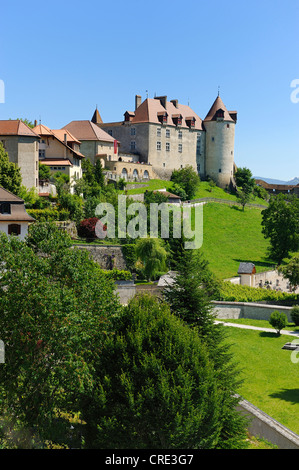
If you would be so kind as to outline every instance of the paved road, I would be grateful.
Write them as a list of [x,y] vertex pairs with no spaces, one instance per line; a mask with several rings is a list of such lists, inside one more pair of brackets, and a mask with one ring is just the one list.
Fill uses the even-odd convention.
[[[275,333],[276,330],[272,328],[263,328],[247,325],[242,324],[232,323],[221,321],[215,321],[215,323],[220,323],[226,326],[237,327],[247,329],[262,331],[268,332]],[[290,331],[282,329],[281,332],[282,335],[287,335],[299,338],[299,331]]]

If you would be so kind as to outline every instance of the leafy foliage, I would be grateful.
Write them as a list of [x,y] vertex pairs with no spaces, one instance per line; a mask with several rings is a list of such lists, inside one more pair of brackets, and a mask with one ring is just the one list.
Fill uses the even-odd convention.
[[186,195],[189,200],[193,199],[195,195],[200,182],[199,176],[192,166],[187,166],[179,170],[174,170],[171,176],[171,181],[179,185],[185,191]]
[[278,334],[280,334],[280,331],[287,326],[287,318],[285,314],[281,312],[277,311],[273,311],[275,312],[272,312],[270,317],[269,322],[277,331]]
[[144,268],[144,272],[147,279],[150,280],[154,278],[157,272],[165,270],[165,264],[167,256],[167,253],[163,245],[163,240],[155,238],[142,238],[137,241],[136,246],[136,254],[138,258],[142,261]]
[[0,143],[0,186],[16,195],[18,195],[21,188],[22,179],[20,169],[14,163],[9,161],[8,153],[4,149],[2,143]]
[[[42,444],[32,440],[28,445],[42,447],[47,439],[53,440],[53,431],[57,422],[57,410],[67,413],[82,412],[89,402],[82,399],[93,392],[94,365],[100,353],[105,336],[111,327],[109,319],[119,311],[120,307],[114,293],[114,282],[109,280],[97,264],[93,263],[85,251],[66,248],[69,241],[57,240],[50,228],[47,240],[41,238],[47,232],[44,225],[40,231],[36,230],[28,245],[15,238],[10,239],[2,233],[0,247],[0,307],[1,313],[0,336],[5,345],[6,362],[2,365],[1,388],[1,415],[8,415],[12,422],[17,419],[28,435],[37,435]],[[63,423],[62,443],[69,439],[69,421]],[[20,447],[24,445],[19,434],[16,438],[15,446]],[[54,432],[54,442],[61,443],[58,434]],[[38,256],[41,251],[47,253],[47,256]]]

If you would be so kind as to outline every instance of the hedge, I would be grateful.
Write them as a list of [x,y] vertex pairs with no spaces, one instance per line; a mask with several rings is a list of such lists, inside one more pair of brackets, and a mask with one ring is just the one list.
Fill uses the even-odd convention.
[[248,287],[250,286],[232,284],[230,281],[225,281],[220,284],[219,294],[218,298],[214,300],[224,301],[247,302],[272,301],[294,301],[298,299],[298,295],[293,293],[288,293],[280,291],[276,291],[271,289],[258,288]]
[[70,216],[70,214],[68,210],[62,209],[58,211],[57,209],[51,209],[47,208],[45,209],[27,209],[27,213],[31,216],[38,221],[48,221],[46,222],[55,221],[62,221],[69,220]]

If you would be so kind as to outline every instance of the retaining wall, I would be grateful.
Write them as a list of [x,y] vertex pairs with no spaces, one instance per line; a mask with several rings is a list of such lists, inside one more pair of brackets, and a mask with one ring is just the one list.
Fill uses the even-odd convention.
[[299,449],[299,436],[284,426],[250,403],[245,400],[241,400],[237,409],[249,419],[248,431],[250,435],[257,437],[262,438],[275,445],[280,449]]
[[265,320],[269,321],[272,311],[278,311],[284,313],[287,317],[288,321],[291,322],[292,320],[290,315],[291,307],[282,306],[276,305],[270,305],[253,303],[235,302],[213,301],[214,308],[217,318],[222,319],[232,319],[245,318],[252,319]]

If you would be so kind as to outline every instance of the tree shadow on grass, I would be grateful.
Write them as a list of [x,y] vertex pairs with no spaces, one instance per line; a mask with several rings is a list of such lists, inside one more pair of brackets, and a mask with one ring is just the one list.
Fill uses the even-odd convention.
[[279,391],[273,393],[269,395],[272,398],[278,398],[278,399],[286,401],[292,404],[296,404],[299,403],[299,389],[297,388],[293,389],[283,389]]
[[281,334],[280,336],[276,331],[277,330],[273,330],[273,332],[267,332],[263,331],[259,333],[259,336],[265,338],[280,338]]

